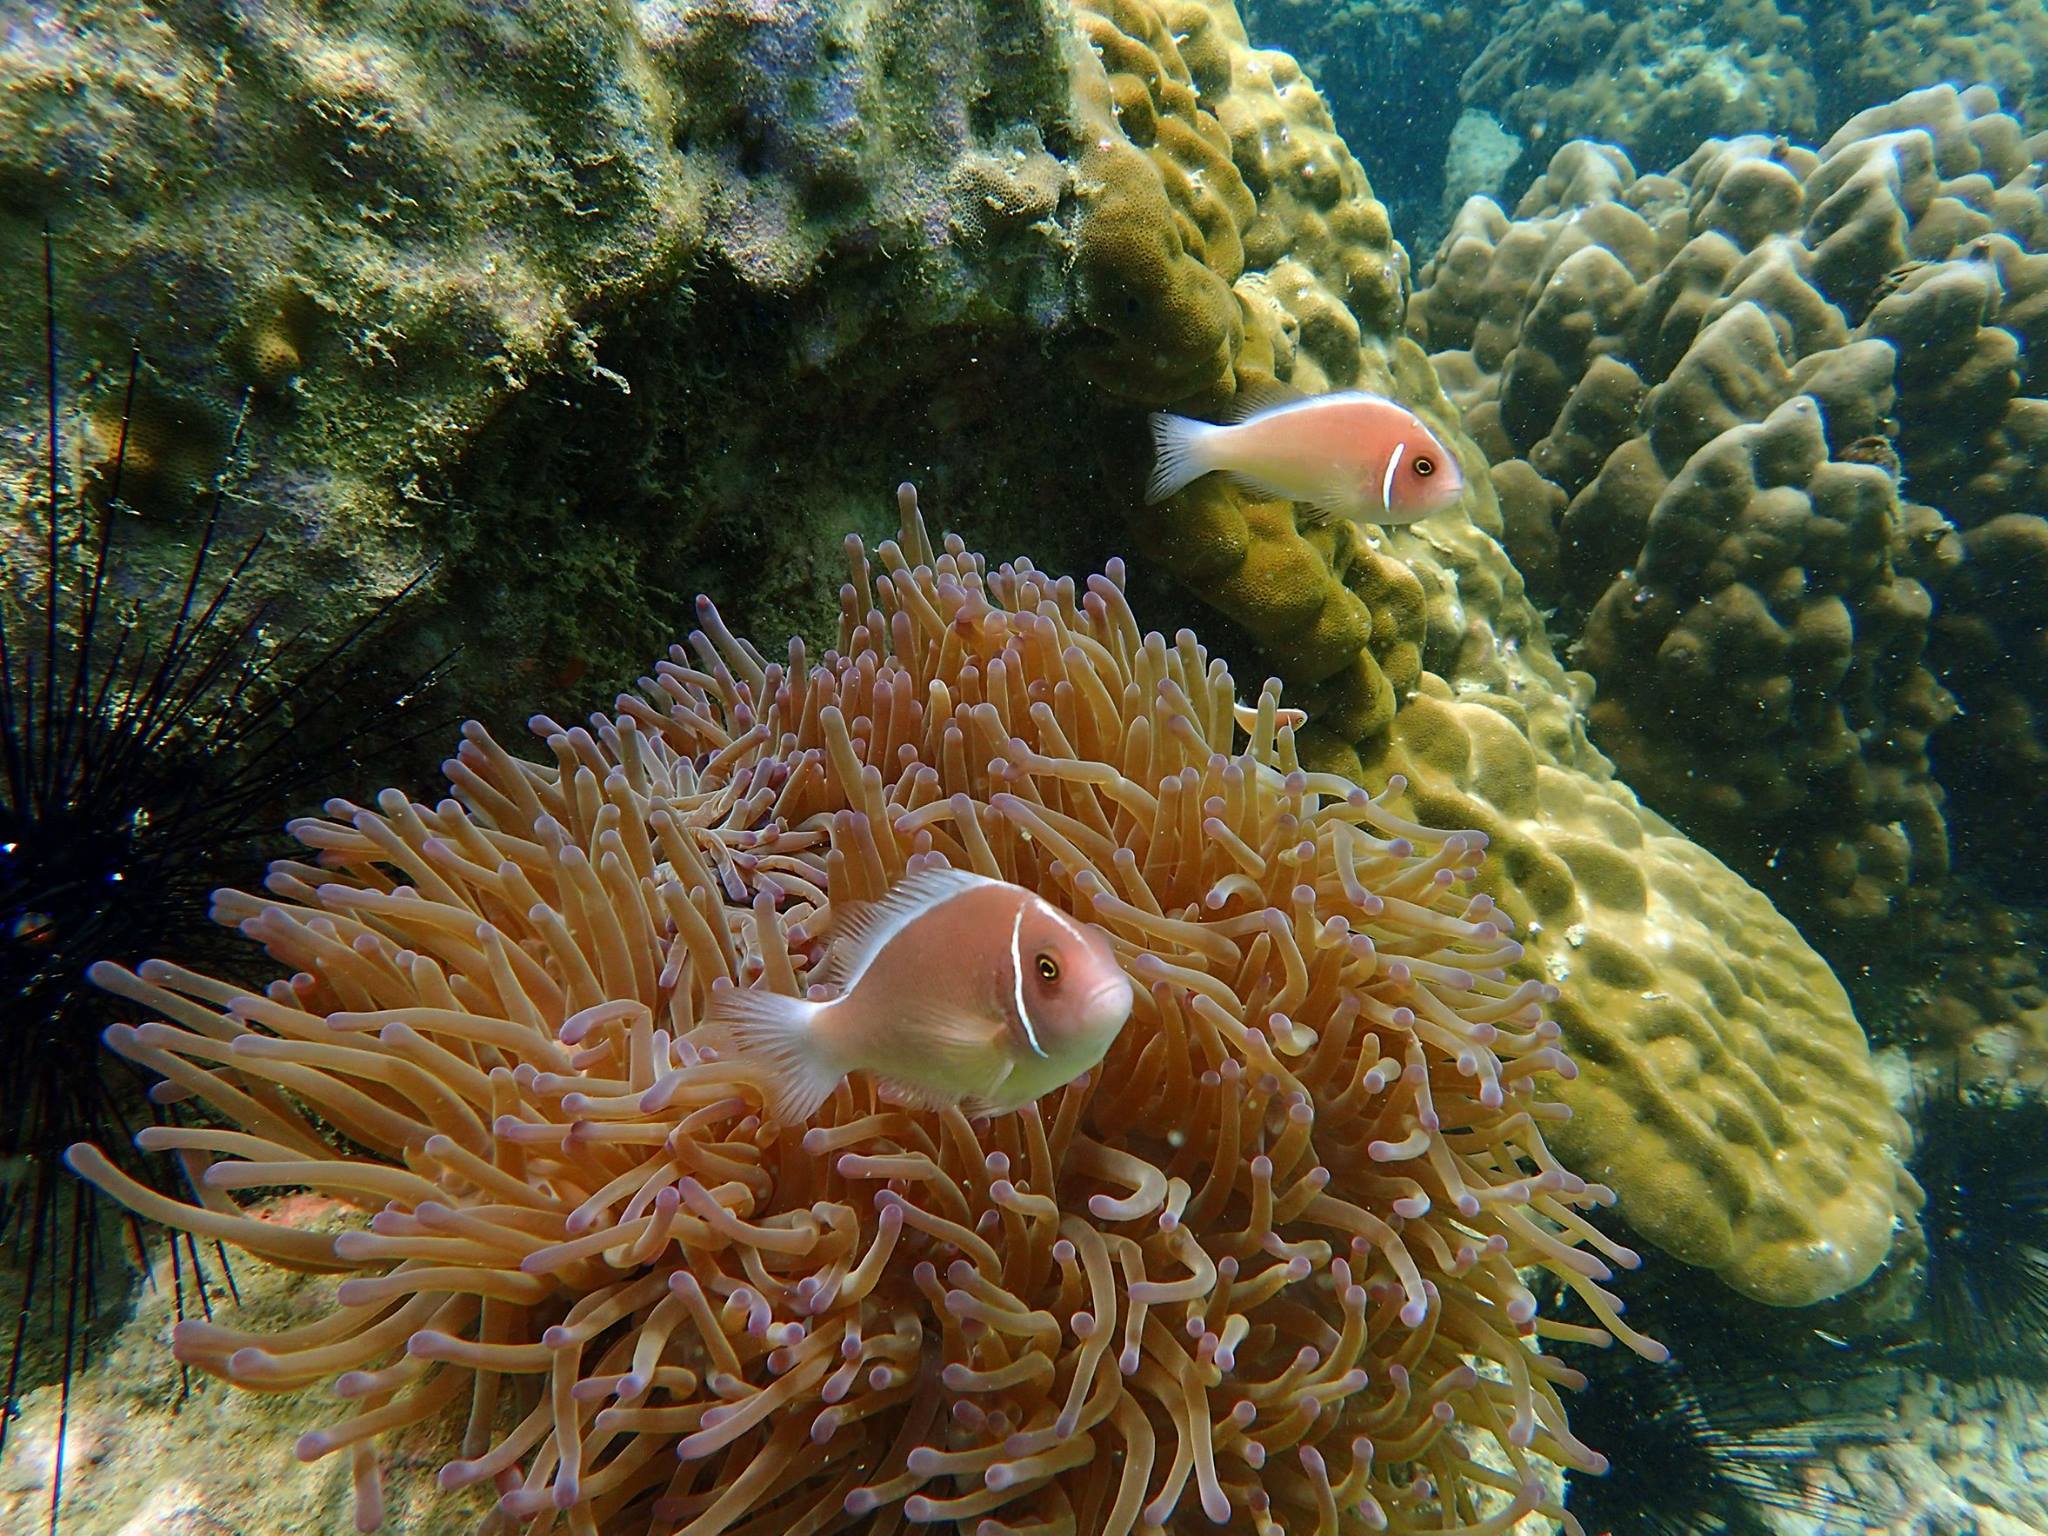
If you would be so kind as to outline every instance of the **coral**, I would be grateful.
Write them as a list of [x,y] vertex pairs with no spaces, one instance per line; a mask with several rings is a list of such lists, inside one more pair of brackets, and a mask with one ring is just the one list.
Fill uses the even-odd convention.
[[[1960,534],[1960,559],[1932,582],[1940,605],[1933,620],[1934,642],[1945,681],[1966,706],[1936,741],[1936,762],[1950,793],[1956,840],[1970,864],[1994,888],[2016,899],[2037,900],[2048,887],[2030,817],[2043,812],[2048,783],[2048,496],[2036,496],[2018,504],[2045,510],[2002,513]],[[2048,442],[2036,457],[2048,464]],[[2040,408],[2039,399],[2015,404]]]
[[[449,610],[423,629],[472,639],[464,703],[503,703],[541,678],[607,673],[666,631],[685,583],[737,589],[748,627],[831,638],[819,528],[887,529],[853,484],[920,463],[982,538],[1031,544],[1058,569],[1098,556],[1115,520],[1063,512],[1135,501],[1144,434],[1104,402],[1214,410],[1254,379],[1378,389],[1410,403],[1455,448],[1474,488],[1465,508],[1397,533],[1298,527],[1293,510],[1208,484],[1130,521],[1147,576],[1168,574],[1226,615],[1222,644],[1264,659],[1315,717],[1298,742],[1308,766],[1346,773],[1412,755],[1411,795],[1464,801],[1518,848],[1499,899],[1547,922],[1533,962],[1571,974],[1561,1007],[1611,1030],[1617,1094],[1664,1025],[1646,986],[1581,988],[1566,934],[1615,918],[1633,943],[1646,919],[1582,879],[1548,844],[1622,826],[1675,882],[1655,903],[1656,927],[1699,949],[1753,953],[1730,925],[1754,915],[1769,939],[1731,987],[1688,982],[1688,1028],[1773,1080],[1820,1040],[1835,1081],[1808,1101],[1819,1122],[1771,1120],[1723,1179],[1675,1181],[1659,1160],[1717,1121],[1697,1105],[1614,1139],[1612,1183],[1674,1250],[1775,1298],[1808,1299],[1854,1283],[1882,1253],[1896,1173],[1854,1020],[1812,955],[1717,862],[1699,860],[1618,784],[1581,729],[1585,683],[1563,671],[1497,538],[1506,525],[1481,461],[1421,348],[1398,333],[1406,257],[1317,93],[1287,56],[1252,48],[1226,0],[1106,0],[1074,10],[913,0],[883,9],[726,0],[677,10],[551,12],[481,40],[471,12],[418,61],[414,37],[384,14],[182,11],[27,39],[21,96],[128,191],[72,226],[113,278],[112,295],[178,273],[193,340],[153,385],[168,419],[218,420],[239,391],[199,345],[215,337],[258,384],[251,424],[310,593],[346,566],[387,571],[393,545],[441,551]],[[227,60],[208,114],[138,98],[120,134],[65,103],[121,100],[120,60],[155,57],[196,101],[202,61]],[[395,236],[362,216],[411,177],[476,212],[458,228],[429,203]],[[209,220],[223,199],[285,244],[248,269],[236,219]],[[382,68],[347,112],[330,88],[335,69],[368,58]],[[1471,779],[1461,736],[1501,762],[1514,736],[1515,766]],[[449,293],[490,298],[475,326],[453,327]],[[261,139],[269,193],[251,194],[240,165]],[[320,154],[271,155],[268,141],[300,133]],[[328,156],[360,174],[341,208]],[[1848,1169],[1868,1195],[1842,1200],[1832,1181]],[[52,204],[84,181],[34,181]],[[1848,1259],[1797,1260],[1812,1241]]]
[[2028,685],[1972,675],[1966,659],[2021,636],[2001,597],[1976,596],[1972,546],[2029,534],[2040,518],[2019,510],[1999,529],[1976,520],[2036,496],[2026,433],[2041,404],[2024,396],[2025,354],[2048,269],[2030,252],[2042,207],[2019,127],[1986,93],[1935,89],[1858,116],[1818,153],[1758,137],[1710,142],[1668,176],[1639,175],[1614,148],[1565,146],[1511,220],[1485,200],[1469,204],[1420,284],[1409,327],[1433,351],[1490,459],[1513,550],[1542,597],[1562,603],[1601,688],[1594,728],[1634,786],[1753,877],[1842,933],[1882,928],[1901,904],[1932,899],[1949,868],[1946,801],[1965,807],[1976,792],[1966,772],[1930,772],[1930,738],[1950,727],[1960,754],[1982,725],[1949,726],[1958,689],[1969,721],[1982,709],[2028,727]]
[[1482,46],[1467,54],[1458,94],[1464,103],[1484,108],[1542,152],[1581,136],[1613,144],[1639,164],[1675,165],[1705,138],[1762,133],[1813,142],[1831,135],[1857,113],[1908,92],[1946,82],[1986,82],[1996,88],[2021,120],[2040,127],[2044,97],[2037,64],[2048,42],[2048,16],[2036,0],[1948,0],[1913,7],[1893,0],[1719,0],[1686,6],[1643,4],[1636,0],[1506,0],[1473,31]]
[[1895,986],[1896,1008],[1893,1017],[1873,1016],[1873,1034],[1908,1043],[1917,1053],[1955,1066],[1967,1088],[1982,1083],[1994,1089],[2037,1092],[2048,1086],[2048,986],[2039,957],[2048,951],[2048,925],[2040,908],[1958,902],[1941,914],[1924,952],[1911,956],[1912,972]]
[[1246,0],[1241,7],[1248,32],[1264,47],[1286,50],[1315,79],[1346,142],[1373,173],[1377,194],[1386,201],[1394,226],[1411,249],[1441,230],[1440,189],[1461,117],[1458,87],[1461,73],[1482,48],[1498,7],[1496,0],[1441,5],[1432,0]]
[[[294,1391],[327,1379],[357,1410],[299,1439],[301,1460],[351,1452],[363,1530],[382,1509],[375,1440],[467,1402],[470,1428],[442,1486],[497,1482],[505,1515],[614,1531],[653,1516],[703,1534],[762,1523],[832,1529],[868,1514],[1117,1532],[1244,1520],[1265,1531],[1355,1517],[1498,1533],[1548,1503],[1540,1462],[1602,1467],[1567,1429],[1557,1389],[1580,1378],[1523,1340],[1606,1334],[1541,1316],[1517,1266],[1540,1265],[1626,1338],[1601,1258],[1636,1263],[1579,1214],[1608,1198],[1546,1152],[1540,1084],[1570,1069],[1541,1010],[1554,988],[1508,977],[1521,952],[1494,902],[1469,891],[1483,840],[1415,825],[1349,782],[1300,770],[1267,688],[1246,746],[1233,751],[1233,683],[1190,636],[1141,635],[1113,572],[1082,585],[929,544],[906,486],[904,546],[850,547],[839,645],[823,664],[768,662],[700,602],[704,629],[587,731],[536,720],[552,760],[520,762],[473,725],[448,770],[457,798],[429,808],[393,791],[295,826],[318,862],[273,865],[265,898],[223,891],[215,907],[292,974],[256,993],[164,962],[96,974],[164,1021],[110,1032],[114,1047],[212,1105],[232,1127],[145,1132],[145,1145],[187,1157],[201,1203],[167,1202],[76,1147],[73,1166],[147,1215],[287,1264],[342,1273],[332,1310],[274,1334],[191,1321],[173,1330],[178,1357],[242,1387]],[[1140,987],[1137,1013],[1094,1078],[987,1125],[888,1106],[855,1079],[808,1126],[763,1121],[760,1083],[697,1047],[689,1032],[717,987],[800,989],[825,954],[833,910],[934,859],[1016,879],[1104,925]],[[377,1214],[341,1233],[248,1214],[229,1192],[282,1184],[356,1200]]]
[[2041,62],[2048,53],[2048,13],[2034,0],[1928,0],[1908,5],[1894,0],[1833,0],[1808,6],[1814,53],[1823,62],[1820,71],[1824,92],[1838,107],[1835,118],[1917,87],[1950,81],[1990,83],[2028,125],[2044,126],[2048,89]]
[[[1638,805],[1584,738],[1579,688],[1557,665],[1519,577],[1495,540],[1502,516],[1482,475],[1465,511],[1375,539],[1350,524],[1301,529],[1290,506],[1255,501],[1229,485],[1206,480],[1135,522],[1150,559],[1221,610],[1252,639],[1312,718],[1300,738],[1304,759],[1342,772],[1403,773],[1420,814],[1483,827],[1504,849],[1495,897],[1525,923],[1538,972],[1560,980],[1565,1027],[1605,1041],[1562,1093],[1582,1114],[1560,1133],[1601,1166],[1639,1232],[1749,1294],[1792,1305],[1839,1293],[1871,1275],[1890,1243],[1894,1211],[1911,1208],[1896,1158],[1905,1136],[1869,1067],[1864,1041],[1840,989],[1798,935],[1735,877]],[[1120,8],[1117,34],[1100,44],[1117,98],[1179,103],[1198,128],[1211,107],[1227,125],[1241,100],[1264,105],[1263,80],[1286,80],[1288,101],[1316,98],[1270,55],[1242,49],[1236,32],[1193,5],[1160,8],[1177,43],[1131,41],[1151,12]],[[1475,466],[1479,457],[1420,350],[1367,313],[1346,310],[1321,343],[1304,323],[1299,348],[1271,356],[1253,302],[1266,286],[1243,277],[1241,376],[1279,373],[1316,390],[1354,379],[1412,404]],[[1276,143],[1334,156],[1345,184],[1366,188],[1338,139],[1296,120],[1288,134],[1229,132],[1237,167],[1264,218],[1279,180],[1263,151]],[[1645,872],[1619,881],[1587,850],[1601,841],[1628,847]],[[1713,1079],[1740,1061],[1747,1092],[1723,1096]],[[1201,185],[1210,199],[1229,169],[1210,161]],[[1768,1113],[1768,1102],[1802,1104],[1811,1118]],[[1657,1045],[1677,1034],[1690,1043],[1667,1061]],[[1322,289],[1303,286],[1295,303],[1323,307]],[[1658,953],[1656,972],[1620,957]],[[1214,58],[1218,39],[1228,42],[1229,72]],[[1162,169],[1162,192],[1183,185]],[[1730,970],[1724,955],[1754,956]]]
[[1632,1229],[1682,1261],[1711,1270],[1741,1294],[1781,1306],[1803,1306],[1851,1291],[1877,1271],[1919,1201],[1899,1162],[1911,1140],[1889,1101],[1839,981],[1771,902],[1640,804],[1604,771],[1554,765],[1565,711],[1533,689],[1455,694],[1428,676],[1368,769],[1409,778],[1408,811],[1427,822],[1474,826],[1491,838],[1490,893],[1518,922],[1533,973],[1559,986],[1555,1011],[1579,1074],[1557,1090],[1574,1115],[1550,1137],[1570,1164],[1614,1187]]
[[[77,279],[63,309],[76,373],[114,394],[132,340],[147,353],[124,492],[165,564],[189,551],[184,492],[213,470],[247,392],[248,499],[229,504],[231,535],[272,534],[272,559],[292,568],[307,620],[332,633],[427,560],[439,560],[434,638],[473,640],[456,681],[472,706],[494,705],[539,674],[579,665],[622,674],[678,622],[676,583],[766,568],[759,606],[825,632],[833,595],[806,553],[860,486],[937,459],[987,506],[1043,469],[1045,442],[989,429],[985,454],[953,453],[1001,376],[1009,403],[1047,401],[1048,433],[1078,411],[1072,371],[1043,368],[1045,336],[1076,329],[1066,273],[1072,168],[1047,151],[1070,143],[1072,19],[1063,9],[916,0],[877,13],[827,0],[622,8],[579,1],[540,13],[430,1],[410,8],[356,0],[336,5],[70,6],[0,40],[0,273],[0,355],[37,356],[32,244],[47,218]],[[0,398],[0,475],[31,473],[34,395],[11,370]],[[828,426],[868,456],[806,452]],[[757,514],[770,494],[821,519]]]
[[1252,49],[1233,10],[1198,0],[1086,0],[1078,14],[1096,61],[1076,66],[1076,107],[1093,140],[1077,167],[1086,188],[1076,233],[1081,316],[1113,338],[1096,367],[1105,387],[1143,402],[1222,405],[1236,392],[1235,369],[1259,369],[1313,393],[1359,382],[1361,335],[1387,335],[1402,299],[1403,257],[1361,168],[1331,125],[1326,106],[1289,55]]
[[[1220,411],[1244,382],[1278,376],[1308,393],[1356,386],[1394,394],[1417,407],[1449,439],[1454,428],[1420,356],[1393,341],[1406,262],[1362,170],[1332,126],[1322,99],[1287,54],[1253,49],[1227,4],[1123,0],[1082,6],[1082,24],[1097,57],[1076,66],[1076,96],[1094,144],[1080,159],[1083,193],[1076,231],[1081,312],[1105,337],[1089,356],[1104,387],[1145,404]],[[1371,553],[1353,528],[1299,531],[1291,506],[1262,502],[1212,478],[1157,509],[1134,514],[1134,530],[1149,557],[1243,627],[1290,688],[1317,715],[1319,739],[1346,743],[1382,733],[1413,674],[1417,592],[1403,570]]]
[[1643,5],[1634,0],[1512,0],[1487,30],[1485,45],[1466,69],[1459,87],[1462,101],[1494,112],[1509,129],[1539,149],[1581,136],[1610,140],[1652,164],[1672,161],[1709,135],[1761,130],[1811,136],[1816,124],[1818,70],[1808,59],[1799,4],[1767,0],[1723,0],[1702,6]]
[[[749,616],[826,634],[832,595],[808,549],[868,501],[855,489],[915,464],[993,528],[1034,522],[1049,450],[1099,438],[1104,400],[1227,399],[1241,368],[1290,373],[1306,388],[1381,376],[1356,343],[1395,330],[1404,272],[1384,212],[1291,59],[1252,51],[1227,3],[986,8],[966,0],[913,0],[877,15],[828,0],[612,10],[583,4],[495,26],[441,0],[400,17],[367,3],[330,8],[75,9],[49,28],[10,35],[0,117],[0,178],[24,189],[0,232],[0,268],[47,215],[100,298],[71,318],[83,353],[104,361],[141,335],[152,358],[130,500],[153,515],[214,458],[177,445],[222,440],[248,390],[253,506],[299,567],[311,617],[331,626],[428,555],[441,558],[442,634],[487,637],[475,654],[619,672],[676,622],[674,590],[736,571],[777,573],[748,592]],[[507,698],[502,669],[468,663],[458,683],[478,705]],[[1095,453],[1060,454],[1071,494],[1105,494]],[[1106,531],[1075,528],[1048,554],[1099,560]],[[28,348],[19,304],[0,299],[0,340]],[[828,429],[849,446],[825,462],[806,450]],[[152,334],[169,295],[182,322],[174,338]],[[151,537],[175,547],[185,530],[152,515]]]

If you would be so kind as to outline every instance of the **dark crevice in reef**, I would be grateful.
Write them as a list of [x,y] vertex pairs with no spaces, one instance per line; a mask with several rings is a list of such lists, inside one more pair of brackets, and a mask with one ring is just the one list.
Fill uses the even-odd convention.
[[[687,291],[653,295],[604,321],[591,370],[534,382],[485,430],[421,511],[427,542],[449,552],[439,588],[467,646],[463,698],[486,700],[511,719],[543,704],[559,716],[605,703],[695,624],[695,594],[712,594],[733,629],[777,650],[795,632],[820,649],[834,640],[844,534],[857,531],[870,545],[895,533],[895,486],[914,480],[934,529],[957,530],[996,560],[1022,554],[1053,570],[1088,572],[1125,547],[1120,512],[1133,471],[1101,433],[1101,400],[1057,387],[1031,339],[967,327],[922,333],[913,346],[833,334],[834,315],[805,293],[767,298],[719,270],[693,274]],[[829,284],[836,294],[859,280],[843,270]],[[1142,417],[1132,411],[1130,442],[1142,446]]]

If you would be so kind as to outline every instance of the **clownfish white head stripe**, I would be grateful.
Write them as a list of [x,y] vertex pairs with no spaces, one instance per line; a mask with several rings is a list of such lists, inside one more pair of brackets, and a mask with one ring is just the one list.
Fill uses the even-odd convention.
[[[1010,964],[1013,987],[1013,1002],[1017,1018],[1032,1052],[1042,1059],[1046,1056],[1032,1021],[1024,984],[1024,969],[1021,951],[1021,937],[1025,909],[1020,905],[1010,935]],[[1055,909],[1053,915],[1060,916]]]

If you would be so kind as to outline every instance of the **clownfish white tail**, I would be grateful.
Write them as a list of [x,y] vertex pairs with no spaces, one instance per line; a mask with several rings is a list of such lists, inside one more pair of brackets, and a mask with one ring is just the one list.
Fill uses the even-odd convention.
[[1157,457],[1147,488],[1146,497],[1148,504],[1162,501],[1212,470],[1206,451],[1205,438],[1219,429],[1210,424],[1167,413],[1152,413],[1149,418]]
[[714,1039],[729,1043],[736,1055],[761,1067],[769,1077],[775,1117],[784,1125],[801,1125],[811,1118],[845,1075],[845,1069],[836,1062],[815,1028],[818,1016],[829,1005],[757,988],[730,988],[714,992],[704,1022]]

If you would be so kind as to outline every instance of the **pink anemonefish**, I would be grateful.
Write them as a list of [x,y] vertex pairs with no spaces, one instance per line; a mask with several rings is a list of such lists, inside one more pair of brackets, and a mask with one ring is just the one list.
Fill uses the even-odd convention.
[[1393,525],[1413,522],[1455,503],[1466,487],[1458,462],[1440,438],[1411,410],[1385,397],[1359,390],[1305,397],[1278,383],[1241,389],[1231,423],[1213,424],[1159,412],[1150,417],[1157,458],[1147,493],[1148,502],[1160,502],[1207,473],[1224,472],[1256,492],[1309,505],[1318,521],[1334,514],[1362,523]]
[[832,952],[818,979],[839,995],[819,1002],[749,987],[714,992],[706,1019],[706,1035],[768,1070],[776,1115],[786,1125],[810,1119],[843,1078],[857,1070],[877,1078],[885,1097],[919,1109],[958,1106],[971,1115],[1009,1113],[1070,1082],[1100,1061],[1130,1015],[1135,994],[1106,937],[1021,887],[961,870],[939,867],[908,876],[877,902],[850,907],[834,923]]

